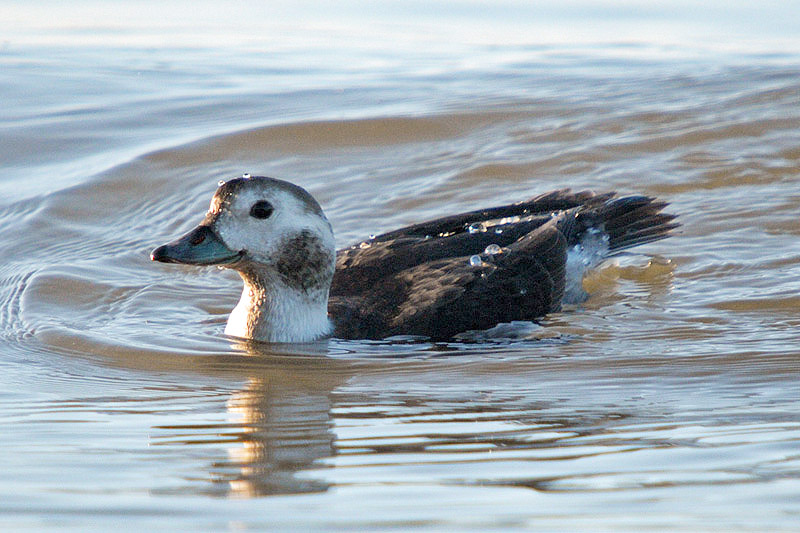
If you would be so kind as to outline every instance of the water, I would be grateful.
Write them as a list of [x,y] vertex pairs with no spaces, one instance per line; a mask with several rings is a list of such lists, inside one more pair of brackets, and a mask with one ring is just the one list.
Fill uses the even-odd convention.
[[[800,351],[798,347],[800,268],[800,71],[796,9],[788,3],[663,2],[640,8],[625,2],[497,3],[446,2],[359,4],[272,3],[96,2],[84,0],[66,5],[45,1],[4,3],[0,57],[0,235],[5,259],[0,267],[0,412],[3,467],[0,471],[0,526],[5,530],[108,531],[121,521],[135,530],[565,530],[796,530],[800,513]],[[435,344],[412,338],[273,348],[240,344],[221,336],[227,314],[239,297],[240,281],[231,272],[150,263],[148,252],[199,222],[218,181],[248,173],[287,178],[309,189],[329,214],[341,246],[426,218],[518,200],[562,186],[660,196],[680,218],[681,232],[603,266],[583,285],[593,295],[583,306],[549,316],[540,326],[514,324],[495,332],[515,339]]]

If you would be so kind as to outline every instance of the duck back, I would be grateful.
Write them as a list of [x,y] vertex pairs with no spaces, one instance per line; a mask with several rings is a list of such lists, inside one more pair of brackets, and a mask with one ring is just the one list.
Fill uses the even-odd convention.
[[589,191],[574,192],[564,189],[541,195],[522,202],[445,217],[395,230],[358,243],[337,253],[336,268],[330,292],[329,309],[336,337],[378,339],[400,334],[425,336],[435,340],[446,340],[464,331],[488,329],[499,323],[535,319],[560,309],[566,295],[569,302],[576,298],[573,285],[581,295],[580,282],[585,271],[622,250],[666,237],[678,226],[673,215],[661,213],[666,203],[644,196],[616,197],[615,193],[596,194]]

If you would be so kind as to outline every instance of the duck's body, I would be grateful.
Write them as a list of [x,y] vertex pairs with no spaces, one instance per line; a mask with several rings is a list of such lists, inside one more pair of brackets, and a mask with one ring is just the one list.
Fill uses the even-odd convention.
[[623,249],[667,237],[676,224],[672,215],[660,213],[666,204],[644,196],[615,198],[613,193],[599,195],[589,192],[556,191],[519,203],[447,217],[382,234],[335,253],[332,230],[319,205],[306,191],[285,181],[262,177],[244,177],[228,181],[218,189],[204,222],[184,237],[153,251],[153,260],[193,264],[221,264],[240,272],[245,284],[241,300],[229,317],[226,334],[273,342],[306,342],[329,336],[350,339],[379,339],[397,335],[417,335],[445,341],[464,331],[488,329],[500,323],[536,319],[561,308],[562,303],[578,303],[584,296],[581,284],[584,272]]

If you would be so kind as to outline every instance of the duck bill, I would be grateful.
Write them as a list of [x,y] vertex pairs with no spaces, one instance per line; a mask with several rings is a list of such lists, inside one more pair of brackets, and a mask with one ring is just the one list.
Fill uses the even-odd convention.
[[166,263],[174,263],[194,265],[222,265],[236,262],[243,257],[245,251],[235,251],[228,248],[209,225],[200,225],[176,240],[154,249],[151,254],[151,260]]

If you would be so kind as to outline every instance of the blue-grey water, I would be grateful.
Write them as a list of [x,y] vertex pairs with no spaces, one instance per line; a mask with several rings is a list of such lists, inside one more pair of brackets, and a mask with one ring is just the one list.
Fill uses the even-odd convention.
[[[800,28],[798,7],[789,2],[653,2],[589,1],[475,3],[463,0],[420,2],[158,2],[9,0],[0,9],[0,328],[0,529],[7,531],[203,531],[296,530],[797,531],[800,525]],[[518,339],[473,343],[331,341],[312,346],[246,346],[222,335],[227,314],[237,300],[241,281],[231,272],[151,263],[147,253],[200,221],[218,181],[245,172],[282,177],[305,187],[321,202],[342,245],[427,218],[513,201],[561,187],[653,195],[668,201],[683,225],[677,234],[606,264],[584,283],[593,296],[582,306],[549,316],[537,327],[514,326]]]

